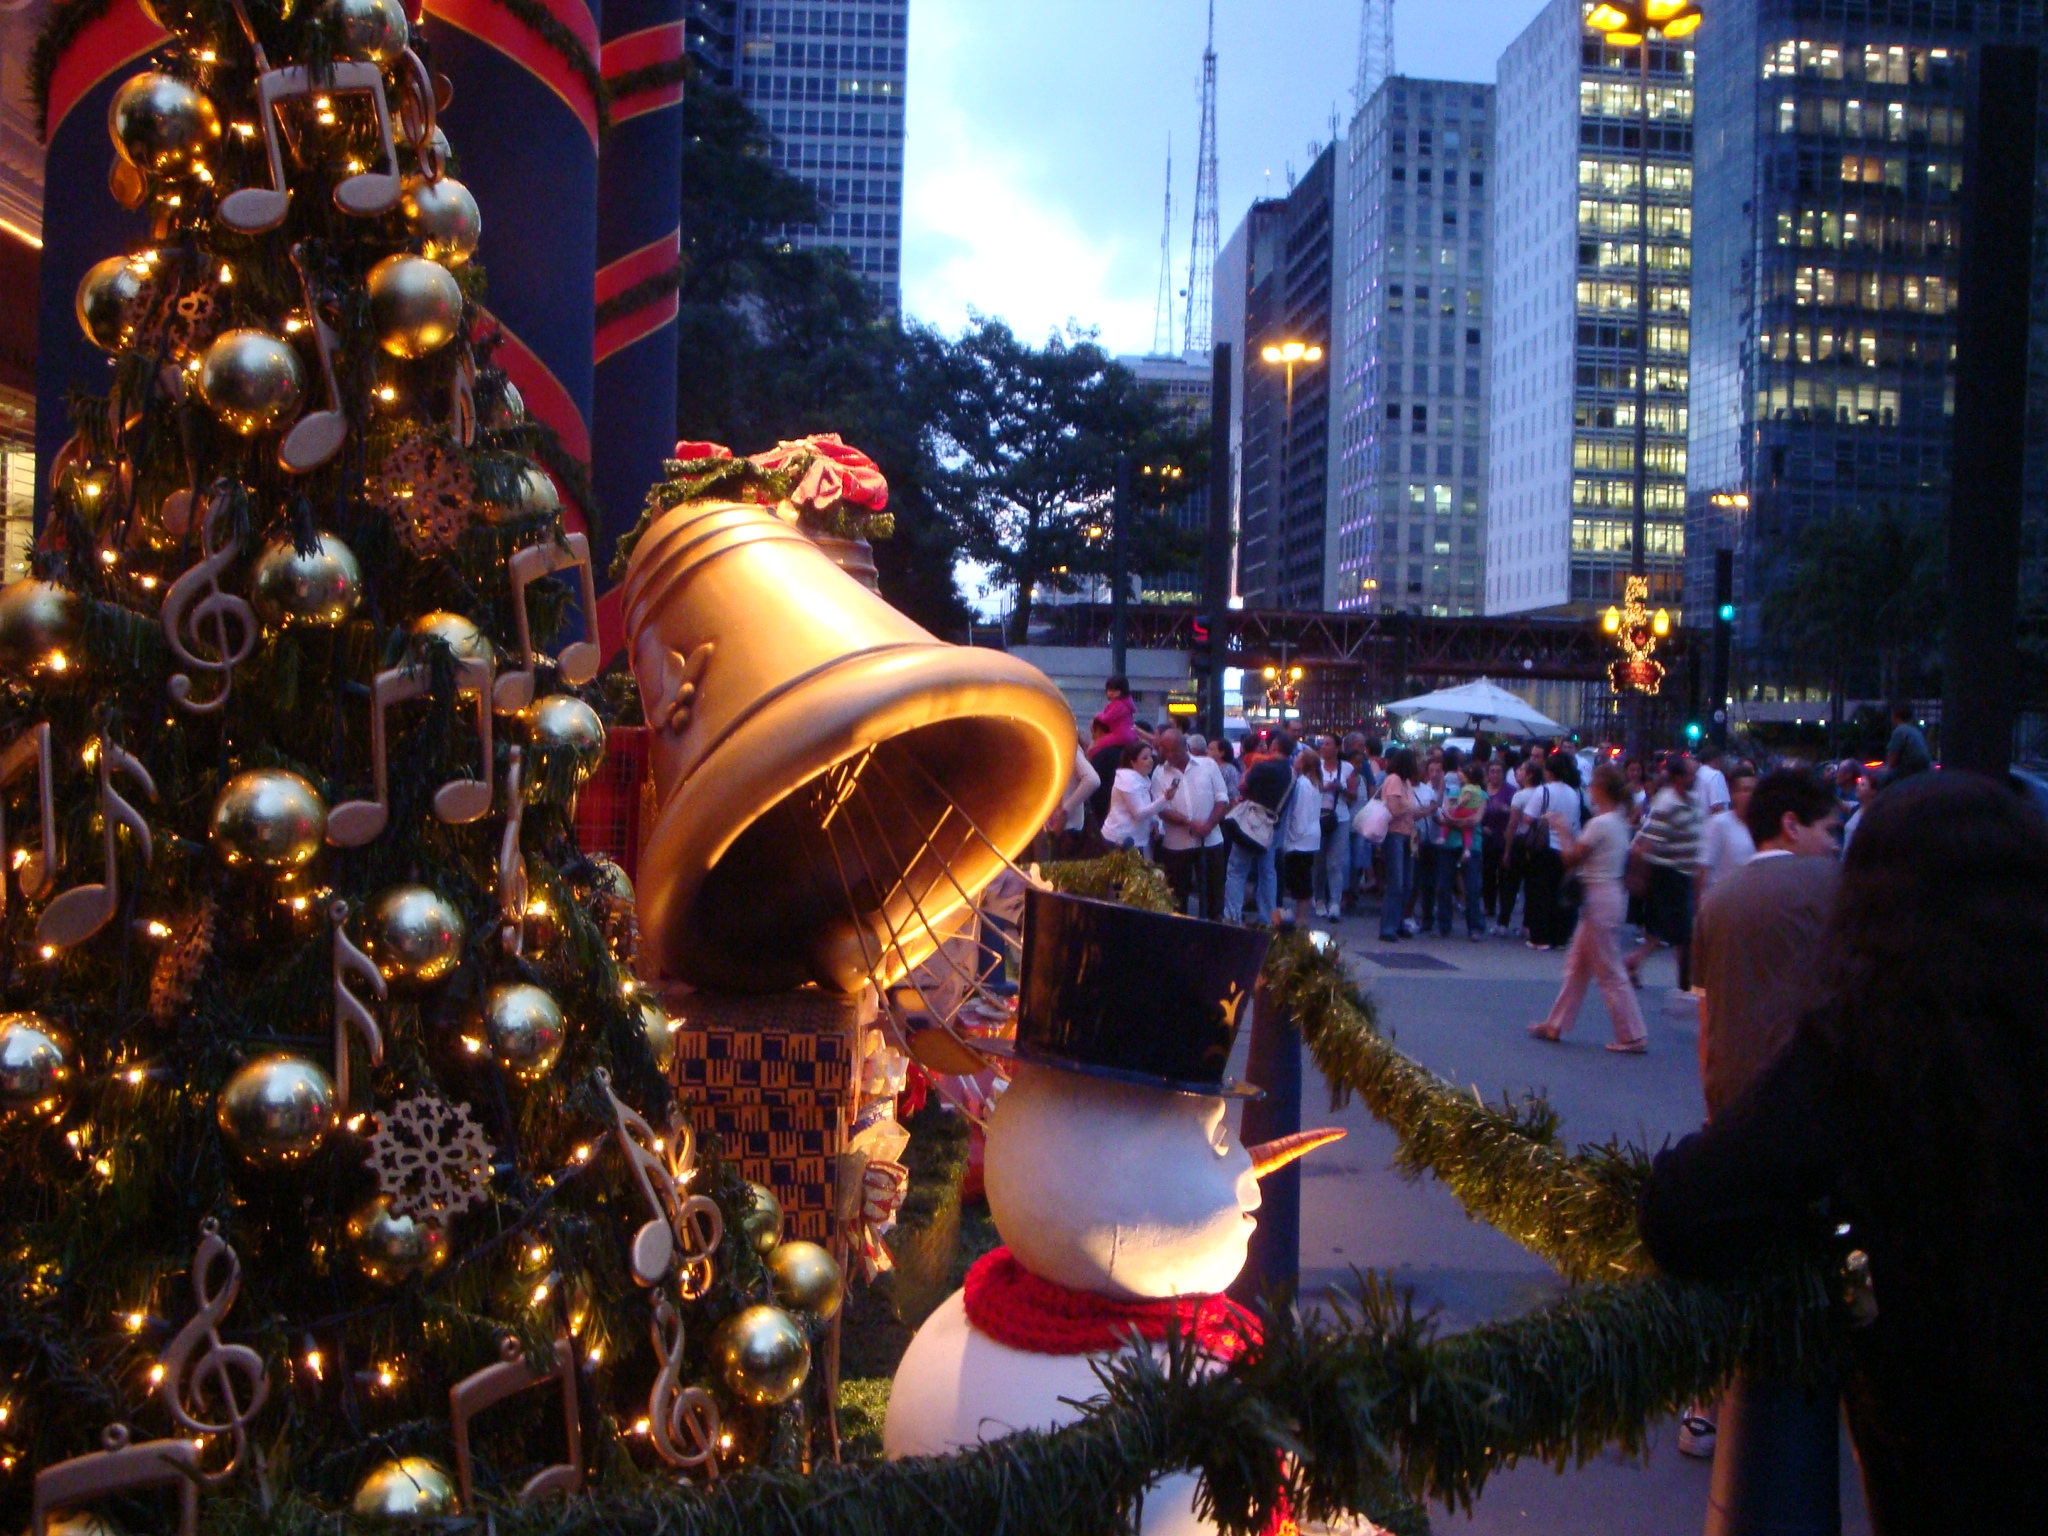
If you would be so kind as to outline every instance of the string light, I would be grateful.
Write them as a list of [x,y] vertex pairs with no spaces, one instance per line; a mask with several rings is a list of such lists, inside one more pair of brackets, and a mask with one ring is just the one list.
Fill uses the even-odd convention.
[[399,1379],[398,1371],[395,1366],[389,1363],[383,1363],[378,1366],[376,1376],[376,1382],[379,1387],[385,1390],[390,1390],[395,1387]]
[[323,1379],[324,1360],[321,1352],[316,1348],[307,1350],[304,1358],[305,1364],[308,1371],[316,1380]]
[[133,1334],[140,1333],[146,1324],[147,1319],[144,1313],[138,1311],[127,1313],[123,1319],[123,1324],[127,1332]]
[[532,1305],[539,1305],[545,1301],[550,1293],[551,1283],[549,1279],[544,1278],[535,1286],[530,1299]]
[[161,1383],[166,1373],[163,1365],[159,1363],[151,1366],[148,1376],[148,1381],[151,1387],[155,1387]]
[[[119,563],[119,555],[114,549],[102,549],[99,558],[103,564],[111,567]],[[88,485],[88,494],[98,495],[97,487]]]
[[485,1042],[473,1036],[466,1035],[462,1037],[462,1044],[466,1052],[474,1057],[483,1054],[486,1048]]
[[647,1436],[651,1430],[651,1424],[648,1418],[642,1417],[633,1424],[631,1433],[636,1436]]
[[586,1144],[577,1148],[573,1155],[574,1161],[579,1164],[587,1163],[592,1155],[592,1149],[590,1145]]
[[172,929],[161,921],[152,919],[146,923],[146,931],[150,937],[162,940],[169,937]]
[[140,1086],[146,1079],[147,1073],[142,1068],[134,1068],[123,1074],[125,1081],[134,1086]]
[[397,390],[392,385],[382,385],[376,391],[377,398],[386,403],[394,402],[397,398]]
[[62,673],[68,669],[68,657],[62,650],[50,652],[45,659],[46,670],[58,673]]

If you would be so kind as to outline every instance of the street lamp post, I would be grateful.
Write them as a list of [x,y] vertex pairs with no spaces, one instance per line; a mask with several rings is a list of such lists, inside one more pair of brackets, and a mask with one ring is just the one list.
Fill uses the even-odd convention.
[[[1270,365],[1282,365],[1285,371],[1285,397],[1279,483],[1277,523],[1284,529],[1291,475],[1291,422],[1295,372],[1297,366],[1319,363],[1325,354],[1320,346],[1294,341],[1265,345],[1261,352],[1262,360]],[[1285,574],[1284,543],[1279,541],[1277,528],[1275,563],[1281,574],[1279,585],[1281,607],[1285,610],[1292,607]]]
[[[1586,22],[1612,46],[1637,49],[1639,65],[1638,207],[1635,399],[1633,442],[1633,506],[1630,576],[1624,598],[1633,603],[1647,602],[1647,419],[1650,342],[1650,235],[1649,134],[1651,130],[1649,40],[1654,37],[1675,40],[1689,35],[1700,26],[1704,13],[1692,0],[1598,0]],[[1631,708],[1631,747],[1641,749],[1640,708]]]

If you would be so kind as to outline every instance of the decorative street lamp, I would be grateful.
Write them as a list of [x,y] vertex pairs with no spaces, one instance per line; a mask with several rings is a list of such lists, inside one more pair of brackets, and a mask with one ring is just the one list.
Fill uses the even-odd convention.
[[[1625,653],[1609,671],[1615,690],[1654,695],[1661,684],[1664,668],[1649,656],[1662,629],[1654,630],[1646,609],[1649,587],[1647,572],[1647,424],[1650,323],[1650,235],[1649,136],[1651,124],[1648,40],[1656,36],[1672,41],[1694,33],[1704,19],[1700,6],[1690,0],[1600,0],[1587,15],[1587,24],[1611,46],[1637,49],[1639,64],[1638,208],[1638,266],[1636,290],[1637,346],[1633,457],[1633,510],[1630,571],[1624,590],[1625,612],[1610,608],[1603,623],[1608,633],[1619,636]],[[1655,617],[1668,629],[1669,617],[1661,609]],[[1639,726],[1631,725],[1630,737],[1640,737]]]
[[[1260,357],[1269,365],[1282,365],[1285,370],[1285,399],[1278,498],[1279,520],[1284,524],[1290,486],[1292,401],[1296,366],[1320,363],[1325,353],[1320,346],[1292,340],[1263,346]],[[1280,604],[1283,609],[1292,609],[1284,569],[1276,555],[1275,565],[1280,569]]]

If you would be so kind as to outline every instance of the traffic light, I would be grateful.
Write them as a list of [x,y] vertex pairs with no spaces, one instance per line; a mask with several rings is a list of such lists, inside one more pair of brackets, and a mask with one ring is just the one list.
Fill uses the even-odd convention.
[[1685,733],[1689,743],[1696,745],[1700,740],[1703,733],[1701,723],[1694,721],[1687,724]]
[[1717,608],[1717,619],[1723,624],[1731,624],[1735,621],[1737,614],[1736,605],[1731,602],[1724,602]]

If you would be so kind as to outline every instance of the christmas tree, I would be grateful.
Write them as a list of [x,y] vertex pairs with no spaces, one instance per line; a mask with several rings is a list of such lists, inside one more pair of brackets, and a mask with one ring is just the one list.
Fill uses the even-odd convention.
[[0,840],[11,879],[0,924],[0,1519],[89,1503],[151,1523],[195,1470],[227,1497],[313,1499],[370,1513],[440,1513],[471,1499],[801,1452],[802,1390],[819,1323],[838,1302],[837,1272],[810,1268],[798,1318],[767,1306],[776,1213],[732,1172],[696,1150],[664,1078],[671,1022],[633,981],[633,890],[618,868],[577,848],[573,801],[605,752],[589,554],[557,487],[588,505],[578,472],[491,360],[475,202],[456,179],[433,76],[397,0],[155,0],[173,40],[114,97],[112,194],[148,216],[149,241],[94,266],[78,290],[78,320],[110,359],[107,394],[75,401],[76,435],[55,464],[32,576],[0,591]]

